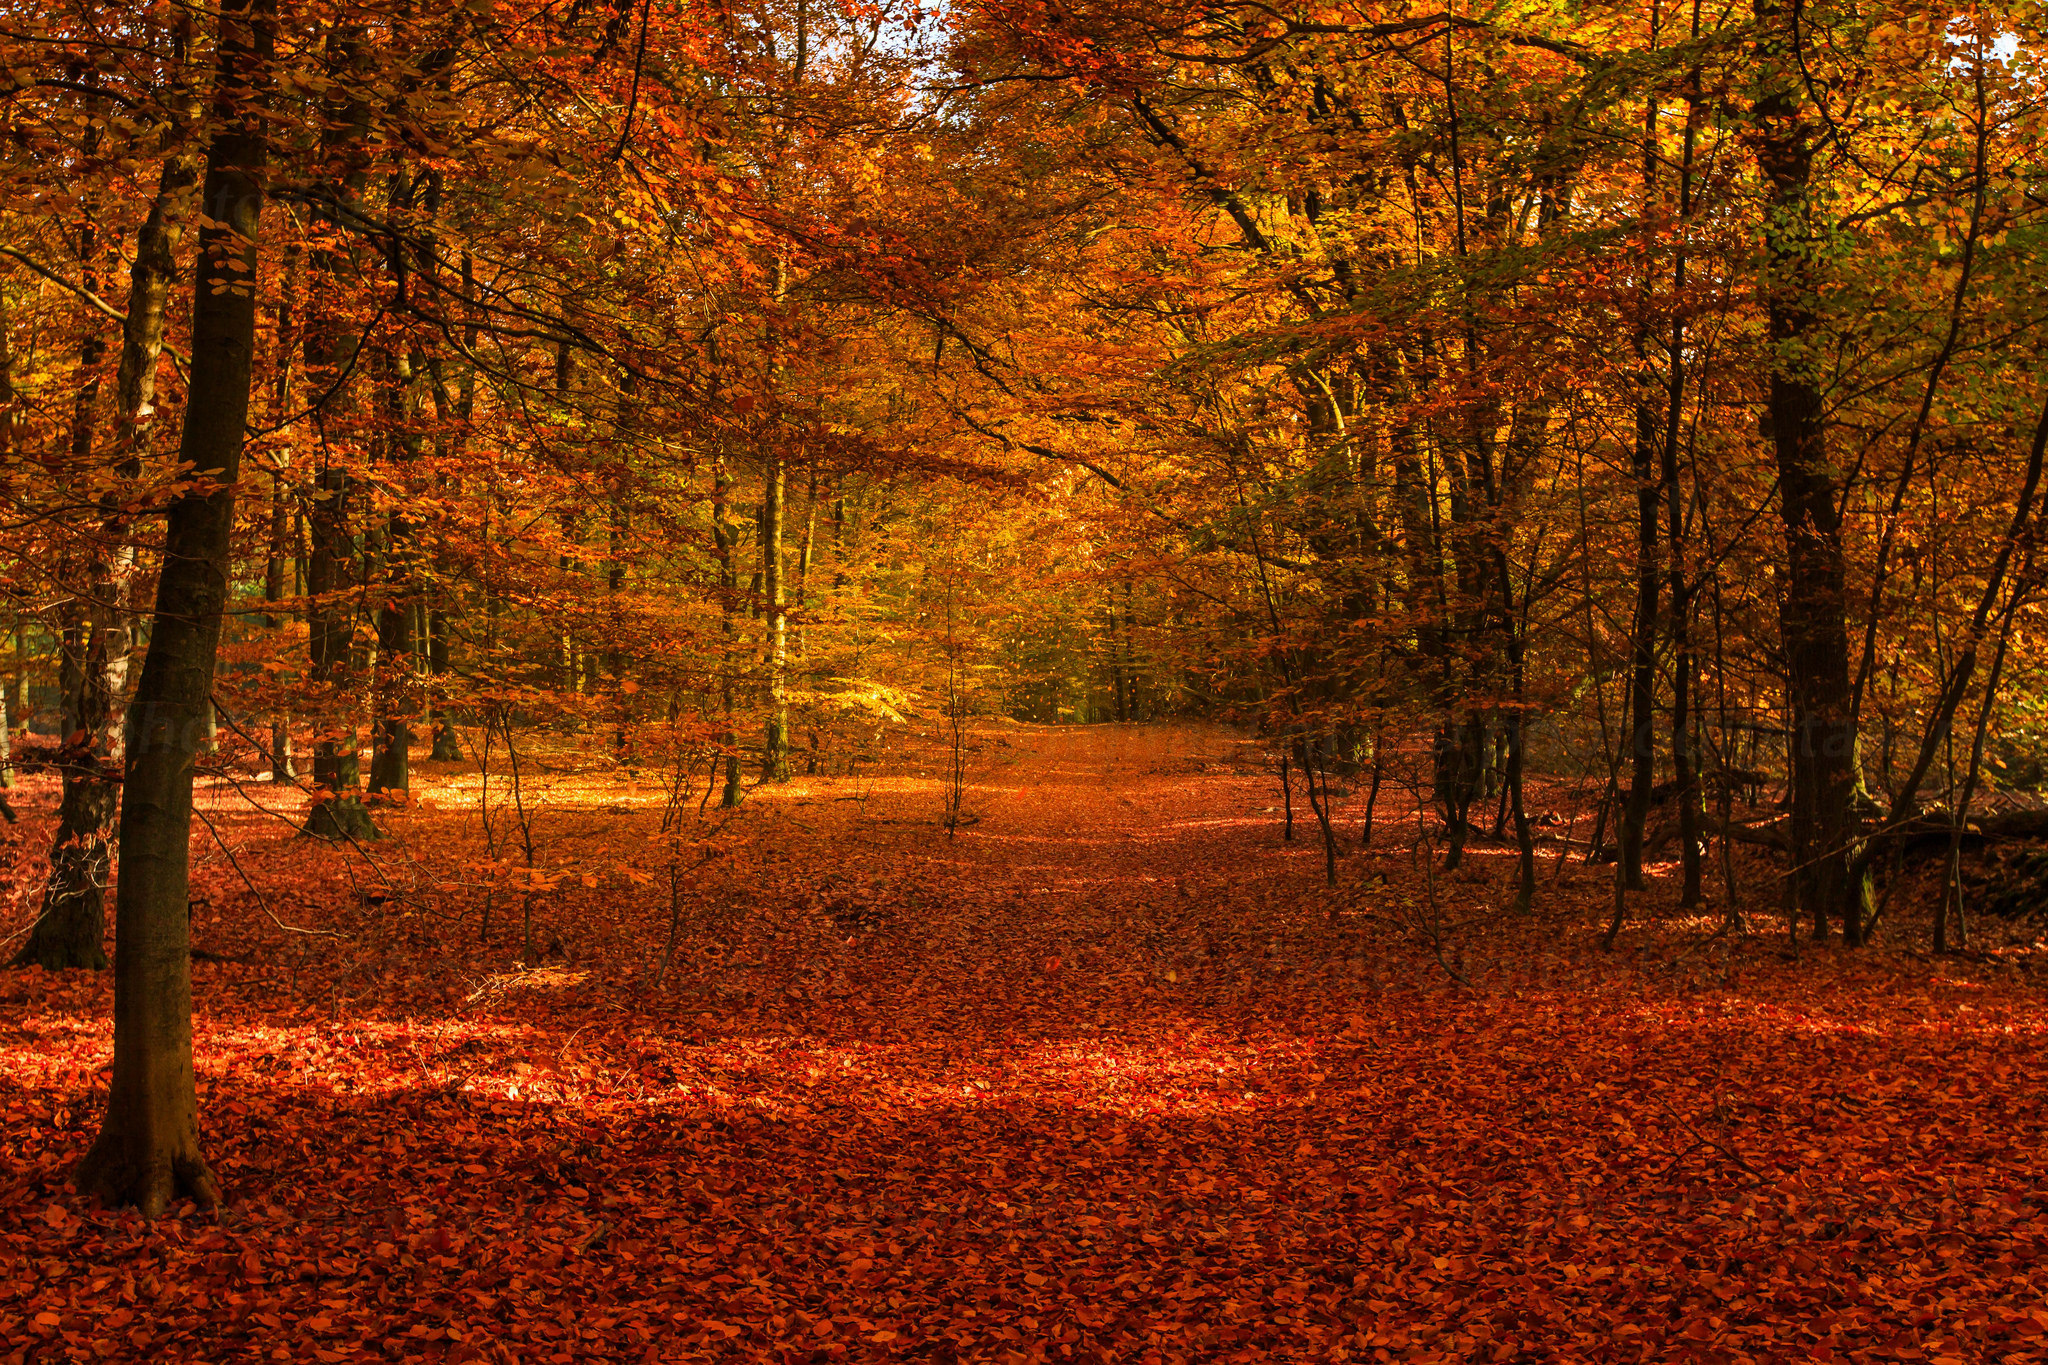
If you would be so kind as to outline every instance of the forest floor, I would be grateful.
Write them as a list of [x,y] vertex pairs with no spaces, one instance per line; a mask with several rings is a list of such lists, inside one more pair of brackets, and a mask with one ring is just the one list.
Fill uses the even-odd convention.
[[[0,1359],[1251,1361],[2048,1361],[2048,1001],[2040,951],[1935,960],[1901,947],[1785,953],[1782,923],[1703,943],[1715,920],[1677,915],[1664,874],[1612,955],[1596,950],[1610,873],[1546,860],[1537,912],[1505,912],[1507,852],[1484,845],[1461,873],[1424,877],[1390,793],[1373,850],[1349,850],[1330,893],[1311,820],[1281,844],[1274,775],[1220,728],[998,726],[976,738],[961,832],[945,837],[931,751],[862,777],[800,778],[724,816],[689,799],[666,834],[660,787],[528,760],[525,790],[540,871],[529,875],[510,811],[485,849],[474,765],[421,765],[414,808],[381,813],[388,837],[358,850],[293,839],[291,795],[259,784],[208,786],[195,858],[196,1033],[204,1141],[230,1202],[154,1222],[85,1202],[65,1182],[97,1127],[110,1049],[110,975],[0,972]],[[39,778],[0,851],[8,931],[31,918],[52,800]]]

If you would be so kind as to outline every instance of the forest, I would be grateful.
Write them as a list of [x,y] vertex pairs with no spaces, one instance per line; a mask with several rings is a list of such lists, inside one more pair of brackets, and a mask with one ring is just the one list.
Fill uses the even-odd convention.
[[0,1360],[2045,1361],[2048,1357],[2048,7],[1875,0],[1148,0],[46,0],[0,17]]

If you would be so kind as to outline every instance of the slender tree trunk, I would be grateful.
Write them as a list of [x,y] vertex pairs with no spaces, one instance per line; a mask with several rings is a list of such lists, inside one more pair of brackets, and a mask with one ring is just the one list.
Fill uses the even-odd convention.
[[1362,823],[1360,842],[1361,848],[1368,847],[1371,841],[1377,800],[1384,776],[1384,719],[1375,723],[1368,795]]
[[[25,686],[25,653],[22,647],[24,625],[19,610],[11,613],[15,667],[0,689],[0,793],[15,786],[15,775],[12,763],[12,727],[22,711],[19,699]],[[0,457],[12,454],[17,397],[14,386],[10,315],[4,282],[0,282]],[[0,813],[11,822],[14,818],[11,807],[0,806]]]
[[[607,541],[604,575],[610,638],[615,642],[623,637],[622,597],[626,574],[627,542],[630,528],[623,479],[614,479],[607,501]],[[613,744],[615,756],[625,759],[632,708],[630,695],[620,686],[626,666],[624,653],[613,643],[606,650],[605,668],[610,677],[617,713]],[[633,381],[629,374],[623,381],[617,426],[622,437],[631,434],[635,415],[627,403]]]
[[[437,762],[460,762],[463,754],[444,701],[444,685],[437,682],[432,720],[432,747],[429,758]],[[428,669],[436,680],[446,678],[450,671],[449,636],[447,613],[439,606],[430,606],[426,611]]]
[[[112,617],[112,587],[102,548],[62,557],[57,578],[69,590],[58,628],[62,708],[61,791],[57,829],[49,857],[50,872],[29,938],[14,960],[16,965],[38,964],[48,969],[104,968],[104,898],[111,868],[106,829],[114,810],[114,793],[102,765],[113,698],[107,689],[105,629]],[[91,469],[96,442],[104,340],[95,314],[79,346],[79,387],[75,395],[67,444],[72,468],[82,474]],[[88,223],[79,236],[86,288],[99,291],[97,227]]]
[[[1673,674],[1670,734],[1681,852],[1681,906],[1691,909],[1699,904],[1702,887],[1701,811],[1691,709],[1695,664],[1690,632],[1691,590],[1686,570],[1685,520],[1678,457],[1686,384],[1683,296],[1687,283],[1688,257],[1684,236],[1691,220],[1696,100],[1687,98],[1678,181],[1678,237],[1673,268],[1673,318],[1670,326],[1666,410],[1661,445],[1661,482],[1666,511],[1670,601],[1668,631],[1672,649]],[[1701,0],[1693,0],[1692,39],[1699,38]]]
[[[13,691],[11,680],[7,686],[0,686],[0,793],[13,788],[15,784],[11,750],[12,740],[9,694]],[[10,823],[14,817],[10,806],[5,814]]]
[[[281,470],[273,475],[271,487],[270,545],[265,564],[264,598],[267,605],[274,607],[286,598],[286,567],[290,555],[292,531],[291,502],[284,474]],[[271,782],[278,784],[293,784],[296,778],[291,743],[289,714],[281,710],[273,715],[270,734]],[[275,631],[283,629],[284,619],[280,612],[273,610],[265,615],[266,628]]]
[[13,666],[7,681],[4,708],[7,738],[0,742],[0,751],[9,765],[6,769],[6,786],[13,786],[14,776],[12,765],[12,737],[16,727],[26,727],[28,720],[27,706],[29,659],[28,636],[29,620],[17,609],[12,614],[12,644]]
[[413,617],[409,571],[403,566],[404,542],[410,538],[410,527],[401,514],[394,510],[387,521],[387,580],[377,614],[377,634],[381,669],[375,693],[376,714],[368,789],[373,792],[409,790],[409,754],[412,732],[406,716],[412,689]]
[[181,493],[168,510],[164,553],[149,642],[129,717],[119,821],[123,866],[117,892],[113,1063],[104,1126],[74,1176],[81,1189],[158,1216],[179,1196],[212,1206],[220,1191],[200,1152],[192,1048],[189,930],[189,849],[196,742],[211,692],[228,586],[234,503],[249,403],[256,325],[257,236],[266,158],[260,95],[267,84],[258,66],[269,59],[271,0],[228,0],[221,11],[214,107],[221,124],[207,151],[192,317],[192,363],[179,460],[188,469],[219,472]]
[[[274,374],[270,392],[272,426],[290,421],[297,390],[295,382],[303,312],[300,301],[303,251],[295,240],[287,245],[282,268],[280,296],[275,312]],[[293,570],[296,540],[293,512],[297,499],[289,477],[292,454],[289,443],[280,450],[271,473],[269,511],[269,545],[265,561],[264,600],[272,609],[265,614],[266,629],[280,632],[286,621],[277,607],[288,595],[287,575]],[[292,753],[289,713],[281,708],[272,714],[269,739],[270,781],[278,785],[295,785],[297,776]]]
[[[807,476],[804,525],[799,548],[794,597],[798,614],[796,652],[802,674],[809,679],[808,628],[810,601],[808,590],[814,557],[817,503],[819,481],[817,468],[814,461]],[[807,745],[806,774],[817,774],[820,761],[819,734],[815,708],[807,712]]]
[[[74,630],[65,632],[69,755],[64,765],[58,831],[50,857],[51,872],[36,927],[18,960],[54,968],[73,966],[104,968],[104,897],[113,863],[108,842],[117,803],[110,779],[114,742],[110,726],[126,688],[133,640],[130,626],[134,552],[119,490],[101,496],[97,546],[91,551]],[[176,256],[189,196],[198,180],[199,160],[194,154],[168,157],[160,171],[158,189],[136,239],[117,371],[114,440],[116,475],[125,482],[139,477],[147,445],[170,286],[177,273]],[[74,455],[90,459],[94,423],[91,403],[84,403],[73,433]],[[96,332],[91,340],[91,365],[98,362],[100,347]],[[99,381],[95,375],[86,386],[96,399]]]
[[787,696],[787,628],[783,576],[783,532],[786,473],[785,463],[779,446],[772,449],[766,463],[760,525],[764,594],[765,648],[769,711],[766,719],[762,774],[764,782],[779,783],[790,780]]
[[[450,663],[448,614],[443,591],[426,609],[427,667],[435,680],[431,717],[433,738],[430,759],[439,762],[460,762],[463,755],[447,703]],[[475,402],[477,383],[476,366],[464,359],[451,413],[456,425],[450,442],[456,453],[466,448]],[[463,254],[458,289],[466,309],[474,294],[473,261],[468,251]],[[477,354],[478,329],[472,313],[464,319],[464,356]],[[486,616],[492,616],[488,584],[480,582],[487,599]],[[495,623],[486,626],[495,645]],[[488,544],[488,509],[485,540]],[[436,394],[443,393],[437,382]]]
[[1290,772],[1290,744],[1283,742],[1280,757],[1280,776],[1283,798],[1283,840],[1291,842],[1294,838],[1294,826]]
[[817,500],[819,480],[815,462],[808,473],[805,500],[805,516],[799,547],[793,598],[799,617],[796,633],[798,659],[808,658],[808,644],[805,620],[809,605],[808,587],[814,560]]
[[728,520],[731,481],[723,457],[718,458],[713,472],[712,517],[721,607],[721,627],[726,640],[720,682],[721,711],[724,722],[725,776],[720,801],[722,809],[739,807],[744,797],[735,716],[735,697],[738,650],[736,615],[737,575],[733,529]]

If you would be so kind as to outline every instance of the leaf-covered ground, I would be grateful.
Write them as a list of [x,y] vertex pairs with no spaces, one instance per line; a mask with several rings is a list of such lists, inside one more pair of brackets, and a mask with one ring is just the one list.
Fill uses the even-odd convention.
[[[1274,785],[1221,730],[1011,728],[986,735],[974,757],[973,824],[946,841],[929,777],[804,779],[722,821],[689,805],[679,844],[657,833],[660,791],[563,779],[536,787],[543,861],[563,879],[531,900],[539,967],[518,968],[523,882],[482,865],[473,776],[442,770],[367,856],[307,845],[223,788],[206,803],[235,860],[202,841],[194,917],[203,1126],[229,1206],[152,1223],[85,1203],[64,1182],[96,1126],[110,1044],[109,978],[0,974],[0,1359],[288,1360],[1789,1360],[2048,1360],[2048,1003],[2027,972],[1884,951],[1782,956],[1776,931],[1683,952],[1700,930],[1675,918],[1631,931],[1613,958],[1591,949],[1606,874],[1545,864],[1545,900],[1528,922],[1499,917],[1501,856],[1429,884],[1401,846],[1346,857],[1333,901],[1313,842],[1279,843]],[[11,845],[9,926],[27,919],[49,801],[30,792]],[[660,985],[671,850],[681,861],[679,952]],[[1442,957],[1401,924],[1432,898],[1448,928]],[[485,885],[494,886],[492,942],[476,941]]]

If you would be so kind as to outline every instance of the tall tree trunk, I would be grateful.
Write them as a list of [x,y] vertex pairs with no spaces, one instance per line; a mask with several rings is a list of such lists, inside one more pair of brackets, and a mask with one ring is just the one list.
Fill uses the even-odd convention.
[[200,1152],[192,1048],[189,936],[189,850],[195,751],[211,691],[227,594],[235,495],[248,410],[256,325],[257,240],[266,154],[259,97],[267,83],[259,66],[269,58],[271,1],[228,0],[221,11],[214,110],[221,123],[208,148],[192,314],[191,372],[179,461],[202,476],[171,503],[149,643],[129,716],[119,820],[123,867],[117,890],[113,1061],[105,1122],[74,1177],[80,1189],[156,1216],[182,1195],[210,1207],[220,1191]]
[[[101,766],[112,703],[105,686],[103,627],[112,614],[102,595],[110,588],[109,575],[99,566],[104,548],[90,545],[82,553],[62,555],[56,575],[68,598],[59,613],[59,680],[62,709],[61,791],[57,829],[49,856],[50,870],[37,918],[15,965],[37,964],[49,969],[104,968],[104,896],[111,864],[105,829],[113,813],[113,793]],[[78,353],[78,379],[67,442],[71,470],[81,479],[90,478],[97,439],[101,364],[105,347],[97,314],[89,315]],[[89,221],[79,235],[85,287],[98,293],[100,246],[95,225]]]
[[[380,365],[386,422],[382,445],[396,469],[389,481],[398,495],[386,518],[383,587],[378,606],[377,631],[381,667],[373,694],[373,745],[369,787],[372,792],[409,791],[411,724],[419,689],[414,625],[419,598],[414,572],[413,529],[403,510],[413,494],[409,484],[422,450],[419,384],[426,366],[422,353],[394,340]],[[423,219],[429,233],[439,212],[439,178],[402,167],[390,177],[389,210],[395,220]],[[394,240],[387,246],[386,263],[395,294],[406,296],[413,251],[404,241]],[[432,251],[429,247],[423,270],[432,269]]]
[[720,677],[720,699],[724,728],[721,738],[725,752],[724,779],[720,802],[722,808],[736,808],[744,799],[735,715],[736,674],[739,662],[736,615],[737,574],[733,528],[728,519],[731,482],[723,456],[718,457],[713,473],[712,516],[721,610],[721,626],[726,641]]
[[1798,65],[1796,0],[1755,0],[1759,94],[1752,113],[1753,141],[1764,184],[1764,294],[1771,358],[1768,413],[1779,479],[1789,573],[1780,601],[1780,627],[1788,675],[1791,787],[1791,881],[1796,908],[1808,915],[1815,939],[1825,939],[1832,921],[1841,923],[1846,941],[1858,944],[1871,900],[1867,869],[1856,863],[1857,728],[1852,706],[1841,515],[1845,492],[1828,456],[1824,399],[1814,370],[1816,347],[1825,335],[1815,310],[1821,246],[1812,178],[1816,134]]
[[[291,455],[288,447],[280,453],[270,481],[269,545],[265,561],[264,600],[272,609],[265,614],[265,628],[276,633],[286,624],[276,606],[286,598],[286,573],[294,552],[293,495],[288,477]],[[298,298],[300,250],[296,241],[287,247],[276,319],[275,371],[270,394],[273,425],[289,421],[295,392],[297,329],[301,320]],[[295,784],[296,777],[291,746],[289,714],[280,710],[272,715],[270,739],[271,782],[281,785]]]
[[767,457],[759,522],[763,573],[765,636],[764,660],[767,674],[768,703],[762,769],[762,780],[776,784],[790,780],[787,692],[787,620],[783,578],[783,532],[786,473],[785,461],[779,446],[774,446]]
[[[462,760],[463,754],[443,699],[443,685],[436,683],[435,705],[432,715],[432,746],[429,759],[438,762],[457,762]],[[427,656],[429,673],[437,680],[446,677],[450,672],[449,631],[446,611],[438,606],[429,606],[426,618],[428,639]]]
[[[414,623],[417,592],[412,573],[412,527],[402,510],[405,472],[401,471],[392,480],[401,489],[401,503],[387,513],[383,582],[377,614],[377,634],[381,668],[374,693],[375,719],[369,791],[409,791],[409,753],[412,735],[409,717],[416,692]],[[390,358],[386,407],[392,429],[388,436],[391,449],[409,471],[421,449],[416,431],[416,357],[400,350]]]
[[1115,722],[1122,723],[1131,719],[1129,714],[1123,653],[1119,635],[1119,621],[1115,600],[1114,583],[1104,582],[1104,620],[1108,637],[1108,650],[1112,689],[1112,715]]
[[[1661,443],[1661,481],[1666,513],[1670,603],[1668,625],[1673,664],[1670,738],[1681,851],[1681,907],[1697,907],[1702,891],[1701,811],[1691,709],[1695,664],[1690,632],[1691,588],[1687,577],[1685,522],[1678,454],[1686,385],[1683,297],[1687,282],[1688,256],[1684,233],[1690,228],[1697,100],[1687,98],[1678,181],[1678,240],[1674,254],[1665,420]],[[1700,25],[1700,0],[1693,0],[1692,38],[1697,41]]]
[[[450,675],[449,628],[445,589],[439,592],[426,611],[427,668],[435,680],[431,716],[433,737],[430,758],[438,762],[459,762],[464,758],[447,703],[447,685],[444,680]],[[440,413],[444,425],[452,414],[456,426],[450,440],[452,455],[466,448],[475,402],[477,384],[476,367],[465,359],[452,406]],[[458,289],[465,306],[463,357],[475,356],[479,330],[467,306],[474,294],[473,263],[468,252],[463,253]],[[447,394],[439,381],[439,357],[433,360],[437,406],[444,402]],[[488,598],[488,582],[480,582]],[[494,627],[490,630],[495,643]]]
[[[15,784],[11,748],[12,743],[10,699],[9,695],[13,690],[10,680],[10,685],[0,686],[0,793],[13,788]],[[3,814],[10,823],[15,818],[9,806]]]
[[6,763],[4,786],[12,787],[14,779],[11,744],[14,728],[27,725],[27,698],[29,659],[28,644],[28,619],[17,609],[12,614],[12,643],[13,665],[7,680],[5,702],[0,708],[4,713],[7,738],[0,742],[0,759]]
[[[110,779],[114,745],[111,724],[127,686],[132,640],[131,626],[134,555],[124,497],[118,487],[100,496],[96,545],[90,551],[75,628],[65,632],[69,756],[64,764],[58,830],[50,858],[51,870],[36,927],[17,960],[55,968],[69,966],[104,968],[104,896],[112,866],[109,837],[117,803]],[[191,192],[198,182],[199,158],[189,152],[165,158],[154,199],[136,237],[117,372],[114,452],[115,476],[124,483],[138,478],[147,446],[170,287],[177,274],[176,257]],[[74,455],[89,459],[95,422],[87,404],[73,433]],[[97,363],[100,346],[96,333],[91,343],[92,363]],[[94,376],[87,386],[95,399],[100,382]]]
[[[808,472],[805,499],[805,518],[799,548],[793,597],[798,615],[796,631],[796,652],[800,667],[808,678],[808,649],[809,585],[814,557],[819,481],[817,467],[814,461]],[[818,723],[812,710],[807,725],[806,774],[816,774],[819,770],[820,756]]]
[[354,486],[346,471],[330,462],[317,473],[308,522],[311,542],[307,570],[310,675],[324,693],[327,714],[322,717],[313,759],[314,801],[305,830],[308,835],[336,840],[374,838],[378,834],[360,797],[360,759],[355,724],[356,693],[352,685],[356,652],[354,582],[357,553],[348,506]]
[[[292,524],[290,500],[284,472],[273,474],[271,489],[270,542],[265,564],[264,601],[274,608],[285,599],[285,571],[290,555]],[[270,738],[271,782],[278,784],[293,784],[296,777],[291,746],[289,716],[280,710],[272,719]],[[275,631],[283,629],[284,618],[277,610],[265,614],[266,628]]]
[[409,790],[409,754],[412,732],[407,716],[412,690],[414,604],[405,547],[412,532],[403,514],[394,509],[387,517],[386,579],[376,616],[380,671],[374,693],[375,716],[371,766],[368,787],[371,792],[404,791]]
[[[347,253],[329,241],[311,252],[308,275],[308,313],[303,346],[308,389],[321,395],[313,416],[320,455],[308,517],[310,546],[307,569],[310,678],[323,692],[327,713],[321,717],[312,767],[316,793],[304,833],[328,839],[374,839],[376,830],[360,798],[360,761],[356,726],[358,649],[354,640],[358,603],[349,589],[357,584],[358,548],[349,508],[356,489],[343,453],[335,447],[354,443],[352,389],[362,338],[349,331],[338,304],[341,281],[352,273]],[[333,32],[324,60],[345,91],[330,100],[320,150],[332,168],[329,188],[337,200],[352,202],[360,196],[365,177],[363,159],[369,124],[368,105],[347,83],[362,79],[361,36],[354,29]],[[313,216],[329,234],[340,231],[335,211],[316,207]]]
[[[1652,303],[1647,276],[1637,298],[1642,313],[1633,336],[1639,391],[1634,407],[1635,429],[1630,468],[1635,486],[1637,539],[1635,567],[1637,594],[1632,628],[1628,742],[1630,780],[1619,823],[1618,907],[1626,903],[1619,893],[1643,888],[1642,856],[1645,833],[1655,779],[1655,649],[1658,632],[1660,508],[1661,490],[1657,463],[1663,413],[1650,394],[1650,334],[1647,313]],[[1659,103],[1653,95],[1646,103],[1641,147],[1643,250],[1646,265],[1650,254],[1649,224],[1655,213]],[[1652,3],[1650,43],[1655,48],[1661,10]]]
[[[15,774],[12,762],[13,727],[25,723],[27,678],[26,619],[18,607],[10,612],[13,666],[0,693],[0,793],[15,786]],[[0,455],[11,455],[14,449],[19,402],[14,380],[14,356],[12,344],[12,317],[4,279],[0,279]],[[5,806],[0,812],[10,822],[15,818],[11,806]]]

